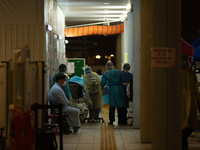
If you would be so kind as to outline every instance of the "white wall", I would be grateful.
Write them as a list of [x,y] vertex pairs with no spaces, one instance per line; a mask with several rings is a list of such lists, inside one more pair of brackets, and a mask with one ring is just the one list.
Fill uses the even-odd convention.
[[[52,79],[55,74],[56,74],[58,70],[58,66],[62,63],[65,63],[65,47],[64,42],[65,38],[64,33],[65,22],[65,18],[64,14],[60,8],[57,4],[55,0],[45,0],[45,6],[44,4],[45,12],[44,10],[45,17],[44,19],[45,25],[51,25],[53,29],[52,31],[45,31],[46,33],[46,58],[45,64],[46,66],[46,85],[45,83],[46,89],[46,95],[47,95],[53,83],[52,84]],[[61,35],[62,37],[63,38],[59,40],[54,37],[56,35]]]
[[133,119],[134,117],[133,126],[135,128],[140,128],[140,56],[141,53],[140,48],[141,50],[140,42],[141,44],[140,37],[140,0],[132,0],[133,8],[133,19],[132,26],[133,45],[132,53],[130,53],[132,57],[132,59],[129,59],[132,67],[132,71],[134,72],[133,77]]
[[65,43],[64,45],[65,37],[64,33],[65,27],[65,16],[63,12],[59,6],[57,6],[57,34],[61,35],[62,37],[63,38],[59,40],[58,56],[58,62],[59,64],[64,63],[65,63]]
[[17,47],[20,48],[25,45],[29,45],[29,46],[31,50],[31,61],[45,61],[45,53],[44,49],[45,45],[44,38],[44,12],[44,2],[39,0],[8,0],[4,1],[0,1],[0,56],[0,62],[3,61],[8,61],[13,58],[13,50],[17,48]]
[[128,14],[128,18],[124,23],[124,46],[123,44],[124,50],[123,49],[124,55],[123,53],[124,57],[123,62],[125,63],[129,63],[131,67],[130,70],[131,73],[133,73],[133,119],[134,117],[133,126],[135,128],[140,128],[140,0],[131,0],[131,2],[133,5],[133,12],[129,12]]
[[129,19],[127,20],[125,20],[124,23],[124,42],[123,57],[123,63],[128,63],[128,43],[129,45],[128,40],[128,31],[129,33],[128,28],[128,23]]
[[[65,20],[64,14],[60,8],[57,4],[55,0],[43,0],[45,1],[37,0],[15,0],[13,3],[13,0],[8,0],[4,1],[0,1],[0,57],[0,61],[8,61],[13,58],[13,49],[20,48],[25,45],[29,45],[31,52],[31,61],[46,61],[48,66],[49,58],[53,61],[52,65],[56,64],[52,68],[56,71],[58,64],[66,62],[65,61],[64,34]],[[53,27],[53,31],[46,37],[46,25],[49,24]],[[54,40],[54,34],[64,37],[60,40]],[[54,53],[51,51],[55,51]]]
[[121,70],[121,66],[122,56],[122,37],[123,39],[122,34],[120,34],[117,36],[116,45],[116,57],[115,55],[116,59],[115,69],[117,69]]
[[[48,93],[49,87],[50,78],[54,75],[58,68],[58,64],[64,62],[65,55],[64,42],[64,36],[65,17],[60,7],[56,4],[56,0],[4,0],[0,0],[0,62],[4,61],[8,61],[14,57],[13,52],[17,47],[21,49],[24,45],[28,45],[30,48],[30,61],[38,61],[45,62],[46,68],[46,72],[45,76],[46,82],[45,86]],[[34,81],[38,89],[42,88],[42,78],[41,73],[43,69],[40,62],[33,71],[32,76],[39,76],[30,81],[32,82]],[[42,97],[42,93],[37,93],[36,89],[32,90],[32,95],[34,92],[36,98],[35,101],[42,102],[38,99]],[[46,29],[46,24],[50,24],[53,28],[53,32],[48,32]],[[60,34],[63,38],[63,39],[59,40],[55,39],[54,36]],[[0,76],[0,80],[3,78]],[[2,108],[2,104],[0,108]],[[32,101],[32,99],[29,100]]]

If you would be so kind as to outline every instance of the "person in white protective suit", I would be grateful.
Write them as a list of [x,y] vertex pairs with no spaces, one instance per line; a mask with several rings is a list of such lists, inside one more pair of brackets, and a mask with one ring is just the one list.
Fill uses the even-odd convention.
[[[76,108],[72,107],[71,106],[71,102],[70,104],[62,88],[63,87],[65,86],[66,82],[66,76],[63,74],[58,74],[57,73],[55,82],[56,81],[50,91],[48,95],[48,99],[52,105],[64,104],[63,105],[63,115],[65,115],[67,116],[67,120],[70,126],[72,126],[74,130],[74,133],[78,132],[78,129],[81,127],[80,122],[79,116],[80,114],[80,110]],[[55,112],[58,113],[58,112],[59,111]]]
[[98,74],[94,72],[92,72],[91,67],[86,67],[84,71],[85,71],[85,76],[83,77],[83,81],[84,89],[85,91],[89,90],[89,95],[93,105],[92,106],[88,106],[89,108],[89,113],[90,111],[89,115],[90,119],[99,118],[99,114],[100,110],[103,105],[103,98],[101,89],[100,85],[100,81],[101,82]]

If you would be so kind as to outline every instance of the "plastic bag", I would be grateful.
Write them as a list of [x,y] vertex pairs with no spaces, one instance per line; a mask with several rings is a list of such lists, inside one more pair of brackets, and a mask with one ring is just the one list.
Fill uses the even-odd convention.
[[87,90],[84,96],[84,101],[87,106],[88,104],[88,107],[92,106],[93,104],[90,98],[89,94],[89,90]]

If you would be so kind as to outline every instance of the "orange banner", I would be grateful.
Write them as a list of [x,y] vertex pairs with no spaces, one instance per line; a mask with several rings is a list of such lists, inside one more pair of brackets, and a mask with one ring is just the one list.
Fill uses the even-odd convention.
[[121,23],[123,24],[108,26],[101,26],[97,25],[91,26],[79,27],[69,28],[65,28],[65,36],[68,37],[76,37],[80,36],[95,35],[104,35],[119,34],[123,32],[124,32],[124,23]]

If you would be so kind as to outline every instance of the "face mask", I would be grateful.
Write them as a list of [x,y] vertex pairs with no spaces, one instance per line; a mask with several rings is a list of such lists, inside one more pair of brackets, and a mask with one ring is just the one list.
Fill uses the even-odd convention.
[[185,69],[187,68],[188,64],[188,63],[189,62],[186,61],[182,62],[182,68]]
[[62,86],[64,87],[66,85],[66,81],[65,80]]

